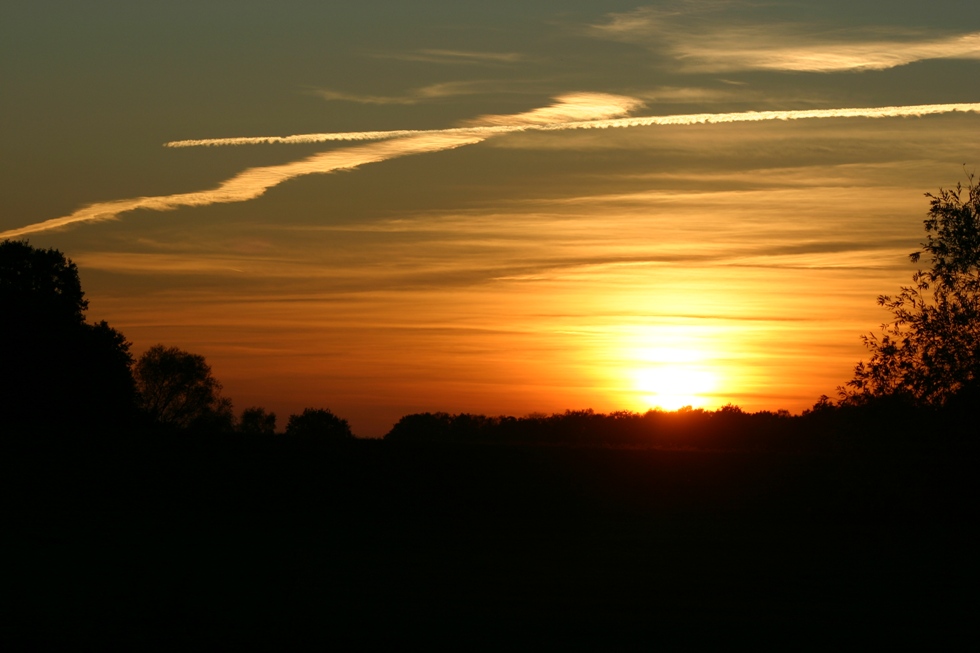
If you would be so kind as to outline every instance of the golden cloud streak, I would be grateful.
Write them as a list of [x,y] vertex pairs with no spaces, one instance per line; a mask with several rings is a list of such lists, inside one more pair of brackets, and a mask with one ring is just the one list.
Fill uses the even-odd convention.
[[786,46],[769,49],[739,49],[735,47],[727,51],[703,51],[678,45],[678,49],[687,57],[705,59],[704,68],[717,71],[750,69],[761,70],[781,70],[822,73],[844,71],[884,70],[922,61],[938,59],[980,59],[980,32],[966,35],[907,43],[888,41],[846,44],[846,43],[797,47]]
[[813,30],[791,24],[754,25],[723,17],[725,2],[689,6],[683,11],[642,8],[630,12],[610,14],[608,23],[591,26],[594,35],[664,51],[675,58],[680,69],[691,72],[716,72],[750,70],[769,70],[826,73],[852,71],[884,70],[922,61],[945,59],[980,60],[980,32],[933,36],[923,30],[914,35],[883,31],[861,33],[855,30],[836,34],[812,35]]

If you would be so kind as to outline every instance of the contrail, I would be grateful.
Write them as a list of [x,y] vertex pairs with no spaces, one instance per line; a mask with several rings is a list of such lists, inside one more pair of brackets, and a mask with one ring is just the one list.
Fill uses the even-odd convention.
[[315,154],[304,159],[280,165],[249,168],[225,181],[215,189],[159,196],[150,196],[96,203],[79,209],[70,215],[0,232],[0,239],[17,237],[31,233],[53,229],[76,223],[112,220],[122,213],[139,209],[165,211],[186,207],[245,201],[257,198],[273,187],[298,176],[349,169],[406,155],[447,150],[480,142],[484,138],[461,135],[435,134],[418,135],[385,142],[373,143]]
[[403,130],[321,133],[280,136],[240,137],[173,141],[166,143],[166,147],[179,148],[183,147],[240,145],[277,143],[284,144],[317,143],[321,142],[381,140],[433,133],[470,135],[484,138],[499,134],[529,131],[557,131],[566,130],[732,123],[778,120],[782,121],[827,118],[870,118],[915,117],[956,112],[980,113],[980,103],[958,103],[880,107],[798,110],[687,114],[543,123],[463,127],[435,130]]
[[505,133],[515,131],[512,126],[499,126],[501,127],[456,128],[433,130],[401,130],[325,133],[304,134],[285,136],[237,137],[210,139],[198,139],[166,142],[163,147],[176,148],[207,146],[249,145],[256,144],[305,144],[335,141],[366,141],[385,140],[424,134],[441,133],[445,134],[462,133]]
[[870,118],[915,117],[956,112],[968,112],[980,113],[980,103],[962,103],[958,104],[944,104],[858,108],[770,111],[752,111],[735,113],[693,114],[666,116],[632,117],[609,120],[571,122],[552,125],[530,126],[524,129],[555,130],[681,125],[747,122],[778,120],[782,121],[825,118]]
[[[471,126],[434,130],[372,131],[172,141],[166,147],[218,146],[266,143],[315,143],[333,141],[381,141],[323,152],[287,164],[246,169],[213,189],[160,196],[149,196],[96,203],[77,210],[69,215],[0,232],[0,240],[79,223],[116,219],[121,213],[142,209],[164,211],[185,207],[252,200],[267,190],[297,176],[348,169],[407,155],[441,151],[478,143],[497,135],[518,132],[685,125],[827,118],[856,118],[914,117],[955,112],[980,112],[980,103],[951,104],[727,113],[714,113],[637,117],[619,117],[641,104],[633,97],[580,93],[561,96],[556,104],[512,116],[482,116]],[[592,119],[569,120],[584,115]]]

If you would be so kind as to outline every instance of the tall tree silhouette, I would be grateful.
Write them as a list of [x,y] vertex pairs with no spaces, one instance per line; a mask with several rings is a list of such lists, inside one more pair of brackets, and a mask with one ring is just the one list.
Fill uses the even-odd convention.
[[135,399],[129,344],[121,334],[103,321],[93,325],[84,322],[88,303],[82,290],[76,265],[58,250],[34,248],[25,242],[7,240],[0,244],[0,339],[3,349],[3,368],[0,374],[0,420],[17,423],[67,424],[115,422],[131,416]]
[[153,419],[165,425],[178,428],[208,428],[220,430],[230,430],[233,424],[230,400],[220,396],[222,385],[213,377],[210,367],[203,356],[190,353],[175,347],[156,345],[145,352],[136,363],[134,373],[141,406]]
[[902,288],[897,296],[879,296],[877,303],[893,312],[893,322],[882,326],[882,335],[864,335],[864,342],[871,354],[870,360],[856,365],[854,377],[841,392],[845,401],[858,403],[872,396],[896,396],[927,405],[943,405],[955,396],[976,393],[980,378],[980,183],[969,173],[967,188],[958,183],[954,190],[940,189],[938,195],[926,194],[932,202],[924,225],[927,235],[921,250],[909,256],[916,263],[925,252],[931,264],[930,270],[919,270],[912,277],[913,285]]

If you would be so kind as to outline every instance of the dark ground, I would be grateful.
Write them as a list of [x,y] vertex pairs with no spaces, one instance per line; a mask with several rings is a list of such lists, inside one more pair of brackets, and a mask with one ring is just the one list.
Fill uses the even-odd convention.
[[937,645],[974,632],[978,610],[975,458],[940,453],[852,454],[725,453],[530,446],[406,445],[364,440],[336,446],[271,439],[206,440],[137,438],[94,445],[81,438],[72,443],[37,440],[8,441],[3,448],[2,640],[20,645],[58,644],[75,647],[121,641],[140,647],[288,647],[311,642],[348,650],[380,644],[450,648],[681,649],[746,643],[765,648],[846,646],[891,641]]

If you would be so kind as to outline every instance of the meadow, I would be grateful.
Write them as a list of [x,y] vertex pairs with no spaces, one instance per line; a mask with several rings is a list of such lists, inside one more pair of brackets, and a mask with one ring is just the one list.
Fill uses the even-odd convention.
[[79,647],[113,641],[145,648],[323,645],[345,649],[414,644],[443,648],[638,648],[751,643],[772,647],[902,640],[937,645],[968,629],[977,610],[974,544],[975,448],[919,447],[912,451],[884,446],[858,451],[730,451],[577,445],[315,440],[282,437],[144,435],[119,439],[75,433],[7,438],[4,443],[4,641]]

